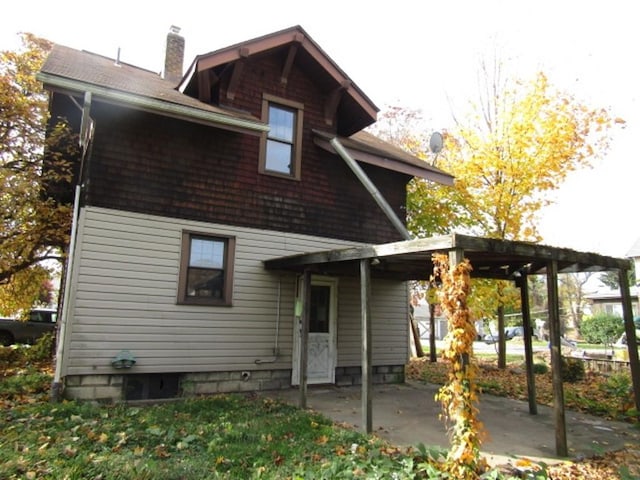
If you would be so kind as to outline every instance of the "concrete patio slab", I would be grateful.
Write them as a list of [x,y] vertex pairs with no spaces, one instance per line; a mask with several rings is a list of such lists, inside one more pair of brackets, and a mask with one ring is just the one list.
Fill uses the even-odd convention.
[[[480,419],[484,424],[487,436],[482,445],[482,451],[490,465],[502,464],[521,457],[553,463],[563,459],[556,456],[554,415],[551,408],[539,405],[537,415],[530,415],[527,402],[482,394],[479,405]],[[440,446],[448,448],[449,444],[446,427],[440,418],[441,408],[434,398],[438,389],[437,385],[410,382],[405,384],[387,385],[374,385],[373,390],[373,433],[397,446],[415,446],[420,443],[429,446]],[[601,418],[572,411],[566,411],[567,436],[570,458],[577,458],[618,449],[630,443],[640,445],[640,429],[630,424],[605,420]],[[362,428],[361,397],[361,387],[308,386],[307,407],[324,415],[339,423],[345,423],[357,428]],[[297,388],[282,391],[264,392],[265,395],[298,405],[299,393]]]

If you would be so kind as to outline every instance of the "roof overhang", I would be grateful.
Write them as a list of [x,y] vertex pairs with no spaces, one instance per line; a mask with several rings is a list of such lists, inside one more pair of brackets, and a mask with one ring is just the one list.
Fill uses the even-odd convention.
[[104,87],[93,84],[41,72],[37,75],[37,79],[45,84],[49,89],[73,94],[90,92],[95,100],[99,100],[124,107],[131,108],[215,127],[257,135],[269,131],[269,126],[265,123],[206,110],[178,104],[157,99]]
[[359,271],[359,262],[364,259],[371,259],[371,277],[404,280],[428,280],[433,272],[432,254],[459,251],[471,262],[473,277],[513,280],[524,274],[545,274],[551,262],[557,262],[559,273],[590,271],[630,270],[631,265],[629,260],[531,243],[493,239],[457,234],[440,236],[376,245],[364,245],[341,249],[322,251],[271,259],[264,262],[266,270],[280,270],[300,272],[307,270],[320,274],[342,276],[357,276]]
[[[352,138],[339,137],[339,141],[351,157],[360,162],[372,165],[411,176],[426,179],[443,185],[450,186],[454,185],[454,177],[446,172],[430,166],[425,162],[417,163],[415,158],[410,161],[405,159],[409,154],[397,155],[393,155],[386,151],[372,147]],[[328,152],[335,154],[336,150],[331,144],[332,135],[328,133],[314,130],[314,143],[319,147]]]

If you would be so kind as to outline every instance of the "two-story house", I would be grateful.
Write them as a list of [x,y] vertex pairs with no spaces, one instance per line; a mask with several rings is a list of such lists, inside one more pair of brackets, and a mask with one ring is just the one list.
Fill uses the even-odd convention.
[[[68,398],[111,399],[164,398],[205,393],[285,388],[299,383],[300,275],[264,269],[266,260],[314,251],[403,240],[406,185],[415,176],[450,185],[451,176],[363,131],[375,122],[378,108],[302,28],[298,26],[198,56],[182,75],[184,40],[175,29],[167,36],[167,58],[162,75],[95,54],[55,45],[38,76],[50,94],[51,121],[65,117],[82,139],[82,153],[75,161],[77,179],[74,221],[63,300],[55,380]],[[358,278],[317,273],[311,278],[307,374],[309,383],[351,384],[360,382],[360,311]],[[372,283],[373,370],[375,382],[401,381],[409,355],[408,286],[403,280],[374,279]]]

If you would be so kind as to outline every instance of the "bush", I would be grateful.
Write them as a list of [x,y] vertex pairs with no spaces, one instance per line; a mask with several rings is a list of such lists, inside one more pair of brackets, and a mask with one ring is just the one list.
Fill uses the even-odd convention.
[[589,343],[602,344],[613,344],[618,337],[624,332],[624,323],[621,317],[608,314],[598,314],[583,320],[580,326],[580,332],[583,339]]
[[565,382],[571,383],[575,383],[583,379],[585,375],[585,371],[584,362],[580,359],[576,358],[572,358],[562,357],[561,369],[562,379]]
[[44,362],[50,360],[52,357],[54,342],[54,337],[53,333],[46,333],[39,338],[36,343],[29,347],[24,347],[23,355],[27,362]]
[[533,366],[533,370],[534,374],[544,374],[548,372],[549,371],[549,367],[544,363],[534,363]]

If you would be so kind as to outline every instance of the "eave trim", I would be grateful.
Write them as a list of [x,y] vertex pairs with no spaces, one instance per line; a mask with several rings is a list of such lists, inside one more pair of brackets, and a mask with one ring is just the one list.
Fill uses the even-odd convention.
[[89,92],[96,98],[154,113],[159,113],[167,116],[209,125],[221,128],[258,135],[269,131],[269,126],[261,122],[238,118],[214,112],[210,112],[196,108],[164,101],[148,97],[123,92],[84,82],[69,79],[41,72],[37,75],[37,79],[47,85],[62,89],[80,92],[80,93]]

